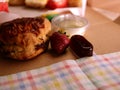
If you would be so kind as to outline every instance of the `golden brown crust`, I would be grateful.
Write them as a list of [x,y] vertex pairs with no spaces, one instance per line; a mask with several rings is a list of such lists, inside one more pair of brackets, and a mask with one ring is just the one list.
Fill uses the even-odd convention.
[[7,38],[11,38],[15,36],[18,36],[18,34],[27,33],[32,33],[38,35],[39,35],[40,31],[39,28],[44,28],[44,19],[42,18],[18,18],[20,19],[16,19],[12,21],[8,22],[2,24],[0,28],[0,32],[2,36],[3,37],[5,37],[2,39]]
[[48,42],[47,44],[49,37],[47,37],[47,34],[50,32],[51,28],[51,24],[47,19],[43,18],[19,18],[21,19],[16,19],[12,21],[4,23],[0,26],[0,45],[1,43],[0,48],[1,52],[7,56],[8,57],[15,59],[21,60],[25,60],[30,59],[45,51],[47,48]]
[[82,0],[68,0],[68,6],[73,7],[81,7],[82,5]]
[[25,0],[7,0],[9,1],[9,5],[14,5],[12,6],[16,5],[14,6],[19,5],[24,5],[25,4]]
[[49,0],[25,0],[25,5],[30,7],[37,8],[42,8],[46,7],[46,5],[48,1]]

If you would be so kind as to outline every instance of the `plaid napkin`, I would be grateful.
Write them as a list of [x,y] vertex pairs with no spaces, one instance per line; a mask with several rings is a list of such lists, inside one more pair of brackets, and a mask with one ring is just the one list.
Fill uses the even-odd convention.
[[91,57],[81,58],[75,61],[76,60],[66,60],[52,65],[41,68],[36,69],[27,71],[25,71],[18,73],[0,77],[0,90],[120,90],[120,52],[116,52],[114,53],[107,54],[101,55],[95,55]]
[[79,66],[89,79],[98,89],[99,90],[120,90],[120,52],[115,52],[117,53],[113,53],[101,55],[96,55],[92,57],[86,58],[81,59],[77,60],[77,62],[79,65]]
[[96,88],[86,76],[81,70],[76,62],[77,61],[71,60],[66,60],[52,65],[37,69],[33,70],[26,71],[18,73],[5,76],[1,76],[0,79],[0,90],[96,90]]

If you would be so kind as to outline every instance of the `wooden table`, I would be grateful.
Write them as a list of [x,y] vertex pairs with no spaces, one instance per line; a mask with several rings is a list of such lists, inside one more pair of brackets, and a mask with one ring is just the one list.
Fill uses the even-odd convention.
[[[96,12],[90,8],[88,7],[87,6],[86,15],[85,17],[88,19],[89,23],[89,27],[85,34],[86,39],[87,39],[93,44],[95,53],[98,54],[102,54],[115,52],[120,51],[120,41],[119,43],[120,37],[120,26],[117,24],[116,24],[110,20],[100,14],[101,13]],[[44,53],[45,54],[40,55],[32,60],[26,61],[20,61],[8,60],[1,58],[0,59],[0,75],[5,75],[10,74],[27,70],[38,68],[45,66],[62,61],[62,60],[71,59],[76,59],[76,58],[71,52],[68,47],[66,54],[61,55],[59,56],[53,55],[49,49],[48,52]],[[23,7],[10,7],[10,12],[17,13],[21,15],[22,16],[26,16],[28,13],[28,16],[35,16],[40,15],[40,10],[28,9],[27,9]]]

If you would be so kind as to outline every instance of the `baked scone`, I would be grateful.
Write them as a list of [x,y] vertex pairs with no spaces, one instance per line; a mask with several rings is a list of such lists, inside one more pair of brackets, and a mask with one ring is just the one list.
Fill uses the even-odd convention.
[[3,55],[10,58],[20,60],[27,60],[33,58],[38,55],[45,51],[47,49],[49,40],[49,37],[47,36],[51,30],[51,24],[48,19],[40,17],[34,18],[29,18],[25,17],[27,18],[19,18],[12,21],[11,21],[1,24],[0,29],[0,50]]
[[16,5],[14,6],[19,5],[24,5],[25,4],[25,0],[9,0],[8,4],[9,2],[9,5],[14,5],[12,6]]
[[78,7],[82,6],[82,0],[68,0],[68,6],[73,7]]
[[48,1],[49,0],[25,0],[26,7],[27,6],[35,8],[44,8],[46,5]]

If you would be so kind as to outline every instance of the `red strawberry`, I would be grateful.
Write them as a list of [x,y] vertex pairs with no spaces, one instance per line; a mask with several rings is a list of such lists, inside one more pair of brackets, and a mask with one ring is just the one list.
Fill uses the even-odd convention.
[[[5,2],[0,1],[0,11],[4,11],[8,12],[8,4],[9,3]],[[2,0],[4,1],[6,0]]]
[[58,32],[54,32],[50,38],[51,48],[58,54],[62,54],[66,49],[69,45],[70,40],[69,39],[66,35]]

